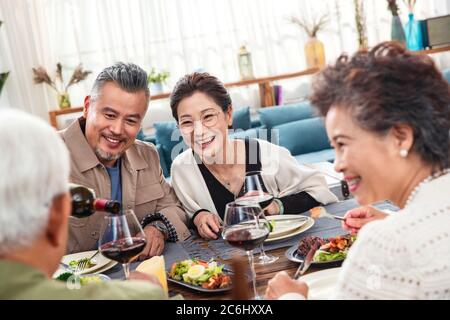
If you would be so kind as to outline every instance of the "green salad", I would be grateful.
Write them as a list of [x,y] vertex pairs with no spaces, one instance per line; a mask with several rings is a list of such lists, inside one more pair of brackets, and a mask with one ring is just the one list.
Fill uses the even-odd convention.
[[313,262],[324,262],[344,260],[346,257],[350,248],[356,239],[356,236],[344,235],[346,236],[340,236],[333,238],[329,239],[328,242],[321,246],[315,253],[313,258]]
[[231,284],[231,280],[229,276],[224,274],[223,271],[224,265],[218,265],[216,261],[211,260],[208,262],[198,259],[189,259],[181,261],[172,264],[169,274],[169,277],[175,280],[182,281],[186,283],[196,285],[208,289],[222,288]]
[[335,253],[331,253],[326,251],[318,250],[314,256],[313,261],[316,262],[326,262],[331,261],[342,260],[346,258],[347,252],[348,251],[344,251]]

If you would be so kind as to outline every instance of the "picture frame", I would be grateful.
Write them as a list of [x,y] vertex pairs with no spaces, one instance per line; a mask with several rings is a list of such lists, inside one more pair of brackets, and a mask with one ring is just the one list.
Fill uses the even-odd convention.
[[77,119],[82,115],[84,107],[75,107],[73,108],[63,109],[59,110],[55,110],[49,111],[49,115],[50,123],[55,129],[60,130],[64,129],[70,125],[73,121]]

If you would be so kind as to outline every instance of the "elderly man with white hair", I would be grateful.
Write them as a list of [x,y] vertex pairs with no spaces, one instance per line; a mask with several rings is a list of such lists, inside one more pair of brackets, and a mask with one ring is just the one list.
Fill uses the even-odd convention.
[[0,114],[0,148],[3,152],[0,161],[0,299],[163,299],[168,297],[154,279],[141,273],[133,276],[140,281],[111,281],[83,287],[79,289],[69,289],[64,282],[50,279],[66,249],[68,234],[68,220],[71,210],[71,202],[68,190],[70,163],[67,149],[55,130],[43,121],[35,117],[19,111],[3,110]]

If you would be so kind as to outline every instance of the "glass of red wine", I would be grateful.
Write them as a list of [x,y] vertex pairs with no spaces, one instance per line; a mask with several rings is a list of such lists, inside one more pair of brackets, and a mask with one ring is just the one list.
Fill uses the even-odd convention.
[[[252,171],[246,173],[243,185],[235,200],[236,203],[244,205],[253,204],[258,204],[261,208],[261,216],[265,219],[263,210],[271,204],[274,198],[273,195],[268,192],[266,187],[264,183],[262,173],[259,171]],[[260,255],[255,263],[263,265],[272,263],[278,260],[278,257],[266,254],[263,243],[261,243],[260,248]]]
[[256,204],[242,205],[233,202],[226,205],[222,235],[223,238],[231,245],[240,249],[245,250],[247,254],[252,275],[252,283],[254,295],[254,299],[259,300],[260,298],[256,289],[256,275],[254,267],[253,254],[253,249],[261,245],[268,236],[269,230],[267,220],[261,218],[261,210],[260,206]]
[[122,264],[126,280],[129,278],[129,266],[130,262],[134,261],[144,249],[147,243],[147,240],[141,226],[132,210],[127,210],[122,213],[116,214],[109,214],[105,216],[100,235],[99,246],[99,250],[103,256],[107,258]]

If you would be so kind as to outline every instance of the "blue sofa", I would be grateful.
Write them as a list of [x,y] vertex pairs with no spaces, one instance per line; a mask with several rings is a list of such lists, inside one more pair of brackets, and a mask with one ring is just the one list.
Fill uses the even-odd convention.
[[271,142],[275,143],[288,149],[300,164],[328,161],[334,161],[334,151],[331,147],[328,140],[322,119],[315,115],[311,106],[307,101],[299,104],[282,106],[269,107],[258,110],[260,120],[263,127],[269,130]]
[[[249,107],[240,108],[233,112],[233,130],[229,135],[236,138],[242,138],[246,137],[264,139],[280,145],[287,148],[298,161],[300,163],[309,163],[334,160],[334,152],[329,144],[323,124],[323,120],[315,116],[309,103],[305,102],[299,104],[262,108],[258,110],[258,116],[252,119]],[[187,148],[183,141],[174,121],[154,123],[156,131],[155,136],[148,136],[144,137],[140,136],[141,140],[151,142],[156,145],[160,158],[161,166],[165,177],[169,177],[171,164],[173,159]]]

